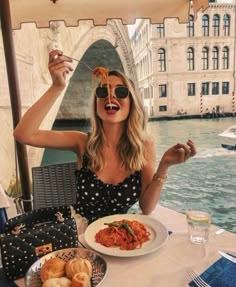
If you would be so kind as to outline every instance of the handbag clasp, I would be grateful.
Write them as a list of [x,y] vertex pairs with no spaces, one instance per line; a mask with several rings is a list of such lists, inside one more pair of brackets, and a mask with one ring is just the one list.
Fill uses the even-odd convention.
[[25,224],[20,223],[22,224],[17,224],[13,229],[11,232],[11,234],[15,235],[19,235],[21,233],[22,229],[26,228],[25,227]]
[[57,221],[62,222],[65,220],[62,213],[59,211],[58,211],[55,215],[57,219]]
[[44,255],[50,252],[52,252],[52,244],[50,243],[48,244],[46,244],[41,246],[35,247],[35,254],[38,256]]

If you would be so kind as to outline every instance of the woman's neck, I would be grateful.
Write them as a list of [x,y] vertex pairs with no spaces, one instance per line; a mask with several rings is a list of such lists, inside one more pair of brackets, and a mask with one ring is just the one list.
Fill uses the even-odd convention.
[[115,147],[119,144],[121,136],[122,136],[124,129],[124,125],[123,123],[120,123],[116,124],[107,124],[103,125],[104,132],[105,136],[105,140],[104,145],[108,147],[110,146]]

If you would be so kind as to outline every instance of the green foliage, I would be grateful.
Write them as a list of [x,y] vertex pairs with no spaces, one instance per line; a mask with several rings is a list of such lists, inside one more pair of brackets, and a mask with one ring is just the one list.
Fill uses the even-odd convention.
[[9,184],[9,185],[8,189],[7,187],[6,193],[9,197],[14,198],[20,197],[22,195],[22,191],[21,186],[19,179],[18,181],[14,175]]

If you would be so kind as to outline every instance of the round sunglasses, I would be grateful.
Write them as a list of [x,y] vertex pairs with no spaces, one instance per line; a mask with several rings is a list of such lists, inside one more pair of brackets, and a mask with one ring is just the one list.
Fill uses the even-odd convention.
[[[129,89],[125,86],[118,86],[116,87],[115,87],[113,91],[114,91],[116,98],[120,99],[124,99],[129,95],[130,95]],[[107,86],[104,86],[100,87],[100,86],[96,88],[96,95],[99,99],[100,98],[104,99],[108,97],[108,90]]]

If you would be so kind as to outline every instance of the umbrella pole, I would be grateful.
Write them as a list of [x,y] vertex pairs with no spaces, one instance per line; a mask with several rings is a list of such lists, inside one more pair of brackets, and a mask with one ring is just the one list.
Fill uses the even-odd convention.
[[[15,128],[21,118],[21,104],[19,86],[15,53],[14,43],[13,39],[12,30],[10,10],[9,0],[0,0],[0,11],[1,25],[3,41],[7,72],[9,88],[11,104],[13,123],[13,127]],[[30,184],[30,180],[28,164],[28,160],[26,146],[21,144],[16,141],[16,149],[18,161],[19,170],[21,186],[22,190],[22,199],[25,212],[32,210]]]

